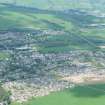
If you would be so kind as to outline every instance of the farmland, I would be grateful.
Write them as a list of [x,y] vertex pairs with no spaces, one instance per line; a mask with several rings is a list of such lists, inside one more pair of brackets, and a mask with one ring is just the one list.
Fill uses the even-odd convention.
[[[105,15],[104,0],[50,0],[4,0],[0,0],[0,77],[1,87],[8,92],[10,92],[11,105],[68,105],[99,105],[104,103],[105,94],[104,96],[105,86],[104,82],[105,74]],[[81,85],[79,80],[83,80],[82,85]],[[0,97],[2,97],[2,93]]]

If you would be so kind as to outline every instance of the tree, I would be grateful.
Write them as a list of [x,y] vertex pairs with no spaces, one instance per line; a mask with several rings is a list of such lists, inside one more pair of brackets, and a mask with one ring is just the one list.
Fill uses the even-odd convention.
[[11,102],[10,97],[11,93],[6,91],[3,87],[0,86],[0,103],[4,103],[4,102],[8,104],[6,105],[9,105]]

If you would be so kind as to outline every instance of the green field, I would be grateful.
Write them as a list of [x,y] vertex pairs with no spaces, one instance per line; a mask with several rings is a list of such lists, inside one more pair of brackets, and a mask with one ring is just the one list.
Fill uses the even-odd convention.
[[[80,86],[76,86],[76,87],[72,89],[68,89],[60,92],[52,93],[50,95],[34,99],[30,100],[27,102],[23,104],[22,105],[97,105],[104,104],[105,102],[105,84],[101,84],[103,85],[92,85]],[[20,105],[22,104],[11,104],[14,105]]]
[[[4,2],[9,3],[16,3],[17,5],[21,5],[19,4],[38,8],[46,9],[50,8],[48,9],[56,9],[54,10],[61,9],[65,9],[74,8],[78,8],[93,9],[97,9],[97,8],[101,10],[105,9],[105,8],[101,6],[104,5],[104,0],[99,0],[101,1],[97,0],[37,0],[39,1],[35,0],[2,0],[4,1],[0,1],[2,3],[6,3]],[[52,7],[54,8],[51,8]]]
[[[2,2],[5,3],[5,1],[0,2],[0,31],[6,31],[4,30],[14,31],[21,30],[19,31],[26,30],[24,31],[31,30],[45,30],[62,31],[66,32],[66,33],[62,35],[58,35],[54,36],[55,35],[49,35],[52,37],[45,38],[45,36],[39,37],[39,42],[35,44],[37,50],[43,53],[51,53],[63,52],[67,52],[71,50],[98,50],[96,49],[101,50],[98,47],[105,44],[105,38],[104,29],[103,31],[104,26],[100,28],[96,27],[90,27],[87,25],[94,24],[98,24],[105,23],[105,19],[96,16],[90,15],[84,15],[84,13],[86,14],[91,10],[95,10],[95,8],[90,9],[91,7],[95,7],[91,5],[90,6],[91,2],[87,0],[80,2],[77,3],[77,1],[68,2],[64,0],[61,0],[59,3],[59,0],[54,0],[53,3],[60,6],[65,9],[70,9],[70,13],[66,13],[63,11],[57,10],[57,8],[55,5],[54,9],[49,9],[45,7],[48,6],[49,6],[49,0],[47,1],[48,0],[41,1],[43,0],[37,1],[39,2],[32,0],[23,0],[25,1],[16,0],[16,4],[12,1],[8,0],[7,4],[2,4]],[[100,0],[99,5],[102,5],[102,1],[101,2]],[[83,5],[85,6],[82,8],[80,8],[82,4]],[[81,10],[85,10],[86,11],[82,13]],[[71,6],[73,6],[72,2],[73,3],[76,5],[73,7]],[[99,9],[101,9],[101,7],[96,7]],[[43,41],[40,41],[40,39],[43,39]],[[97,3],[93,5],[98,5]],[[76,10],[78,13],[78,14],[75,12]],[[44,4],[43,6],[41,5]]]

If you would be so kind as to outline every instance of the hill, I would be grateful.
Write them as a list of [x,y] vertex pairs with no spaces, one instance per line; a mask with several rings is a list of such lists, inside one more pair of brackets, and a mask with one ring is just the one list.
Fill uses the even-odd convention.
[[[105,64],[105,59],[104,61],[105,55],[105,16],[104,9],[105,11],[104,4],[105,4],[104,0],[44,0],[0,0],[0,80],[3,84],[4,88],[12,92],[12,96],[11,97],[12,101],[17,101],[21,102],[26,101],[30,98],[34,97],[47,95],[53,91],[59,91],[66,88],[70,87],[72,83],[62,80],[63,77],[72,76],[80,74],[86,74],[91,73],[99,75],[104,74]],[[68,94],[65,94],[66,91],[62,92],[66,95],[59,98],[64,99],[69,96]],[[59,97],[59,92],[52,97]],[[32,99],[32,105],[33,105],[34,101]],[[72,96],[70,91],[70,98]],[[74,95],[72,99],[75,99]],[[48,99],[49,99],[50,95],[49,94]]]

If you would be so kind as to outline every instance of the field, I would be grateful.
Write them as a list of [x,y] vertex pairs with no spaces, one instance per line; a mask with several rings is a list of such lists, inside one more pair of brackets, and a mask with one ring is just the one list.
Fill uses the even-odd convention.
[[[100,103],[103,104],[105,103],[105,84],[101,84],[99,85],[92,85],[80,86],[76,86],[76,87],[72,89],[68,89],[60,92],[52,93],[50,95],[34,99],[28,101],[28,103],[21,104],[24,105],[100,105]],[[11,104],[14,105],[19,105],[18,103],[16,104]]]
[[[0,76],[4,76],[7,80],[16,80],[16,78],[23,79],[33,74],[38,72],[39,74],[37,76],[42,72],[43,76],[43,71],[49,73],[49,69],[44,71],[47,67],[47,63],[49,68],[49,66],[54,67],[53,73],[59,69],[59,65],[61,64],[69,69],[74,66],[74,68],[78,67],[78,62],[80,59],[80,69],[91,69],[86,66],[82,65],[86,60],[86,63],[93,64],[92,67],[98,67],[105,70],[105,59],[104,61],[105,53],[105,17],[104,10],[105,12],[104,4],[104,0],[99,0],[101,1],[95,0],[0,0],[0,63],[0,67],[1,72]],[[23,102],[22,104],[14,102],[10,105],[101,105],[105,104],[105,84],[98,84],[96,85],[91,85],[77,86],[73,88],[69,89],[65,89],[59,92],[53,92],[47,96],[34,98],[34,97],[26,102]],[[56,54],[63,54],[65,53],[69,55],[70,51],[79,51],[75,53],[76,57],[71,54],[74,62],[61,60],[65,58],[59,58]],[[56,61],[49,60],[46,56],[45,61],[39,57],[34,59],[36,52],[40,54],[55,54],[57,58],[52,58]],[[80,51],[87,51],[85,53],[78,52]],[[88,50],[90,54],[87,54]],[[7,74],[9,76],[6,78]],[[100,53],[94,53],[99,52]],[[76,62],[77,59],[77,64]]]
[[[82,12],[82,10],[77,10],[75,6],[73,11],[73,9],[67,10],[67,14],[65,11],[59,11],[55,9],[56,10],[49,10],[35,7],[28,5],[30,6],[19,5],[19,3],[18,1],[16,6],[16,4],[10,4],[10,1],[9,4],[0,4],[0,14],[1,12],[0,19],[0,30],[3,31],[26,31],[27,33],[27,30],[52,30],[52,35],[49,34],[48,33],[46,38],[46,36],[38,36],[38,39],[34,46],[37,46],[36,49],[41,52],[44,53],[48,53],[55,52],[53,53],[62,52],[68,52],[71,50],[97,50],[97,47],[99,51],[100,50],[99,46],[104,46],[105,41],[104,40],[105,37],[103,28],[105,27],[100,25],[105,23],[105,19],[104,18],[96,17],[98,16],[88,14],[89,10],[90,11],[89,7],[88,10],[84,8],[85,12]],[[59,31],[66,32],[61,35],[60,36],[58,32],[55,37],[53,34],[53,31]],[[100,26],[91,26],[91,24],[97,24]],[[62,2],[60,3],[64,4],[64,1],[62,0]],[[28,0],[27,3],[29,3]],[[41,6],[42,5],[38,6],[41,7]],[[72,8],[71,5],[70,8]]]

